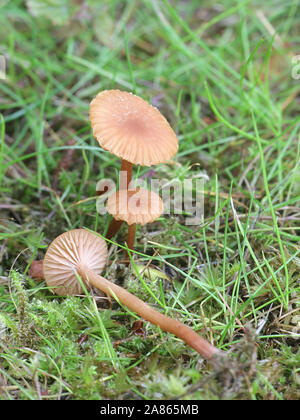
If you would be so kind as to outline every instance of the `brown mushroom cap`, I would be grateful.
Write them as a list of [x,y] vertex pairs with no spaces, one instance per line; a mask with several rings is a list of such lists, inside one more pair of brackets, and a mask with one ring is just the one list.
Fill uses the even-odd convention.
[[163,203],[159,195],[151,191],[142,188],[132,191],[122,189],[111,195],[106,202],[106,210],[117,220],[125,221],[128,225],[137,224],[143,225],[147,223],[150,223],[157,219],[163,213]]
[[106,90],[101,92],[91,101],[90,108],[90,117],[93,133],[102,148],[133,164],[139,164],[143,166],[149,166],[167,162],[175,155],[178,149],[178,140],[173,130],[166,119],[157,109],[141,98],[131,93],[118,90]]
[[[105,240],[94,234],[84,229],[74,229],[59,236],[51,243],[46,253],[43,264],[44,277],[48,285],[54,289],[55,293],[62,295],[67,295],[82,294],[83,290],[76,276],[76,272],[84,268],[88,268],[97,274],[100,274],[104,268],[107,260],[107,246]],[[91,288],[87,284],[87,289]]]

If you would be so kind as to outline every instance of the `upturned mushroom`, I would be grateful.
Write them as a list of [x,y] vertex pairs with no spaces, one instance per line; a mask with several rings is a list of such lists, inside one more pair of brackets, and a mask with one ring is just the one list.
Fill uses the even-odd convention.
[[143,225],[154,222],[163,212],[163,203],[159,195],[151,191],[141,188],[132,191],[128,190],[119,190],[108,198],[106,205],[107,211],[113,216],[115,221],[125,221],[128,225],[127,245],[130,250],[134,249],[135,236],[136,232],[136,224]]
[[[164,116],[157,109],[141,98],[131,93],[118,90],[106,90],[101,92],[91,101],[90,108],[90,120],[94,135],[102,148],[121,158],[122,162],[121,169],[120,189],[127,189],[132,179],[132,165],[150,166],[168,162],[176,153],[178,149],[178,141],[175,133]],[[113,220],[108,230],[107,235],[109,239],[114,236],[120,227],[121,223]]]
[[43,264],[43,269],[46,282],[51,287],[54,292],[60,295],[68,295],[81,294],[83,291],[80,283],[77,277],[79,275],[88,290],[93,286],[99,289],[108,295],[116,299],[147,321],[158,326],[163,330],[173,334],[184,341],[191,347],[197,351],[200,355],[208,360],[212,360],[218,355],[223,353],[198,335],[194,330],[180,322],[162,314],[152,308],[147,304],[121,287],[103,278],[100,274],[106,263],[107,253],[106,242],[101,238],[95,234],[83,229],[76,229],[62,234],[51,243],[46,253]]

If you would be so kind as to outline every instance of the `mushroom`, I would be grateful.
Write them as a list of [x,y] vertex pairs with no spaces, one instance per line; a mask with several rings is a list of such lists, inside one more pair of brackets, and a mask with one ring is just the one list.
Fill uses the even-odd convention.
[[79,274],[85,286],[89,289],[93,286],[101,290],[109,296],[113,297],[143,318],[144,320],[148,321],[164,330],[177,336],[198,352],[201,356],[209,360],[222,353],[222,352],[198,335],[194,330],[180,322],[162,314],[152,308],[147,304],[123,288],[103,278],[100,274],[106,264],[107,254],[106,242],[101,238],[92,232],[82,229],[76,229],[62,234],[53,241],[48,248],[44,260],[43,266],[45,279],[48,285],[52,288],[54,292],[60,295],[69,295],[80,294],[83,292],[82,287],[78,279]]
[[[127,189],[132,179],[132,164],[136,165],[149,166],[168,162],[176,153],[178,149],[178,141],[176,135],[166,119],[157,109],[141,98],[131,93],[118,90],[106,90],[101,92],[91,101],[90,108],[90,119],[94,135],[102,148],[109,151],[122,159],[121,170],[120,189]],[[119,229],[121,224],[113,220],[108,230],[107,235],[109,239],[113,237]]]
[[107,211],[113,216],[115,221],[125,221],[128,225],[127,245],[130,250],[134,249],[134,245],[136,229],[136,224],[145,225],[146,223],[150,223],[157,219],[163,213],[163,203],[159,195],[151,191],[140,188],[135,190],[119,190],[108,198],[106,205]]

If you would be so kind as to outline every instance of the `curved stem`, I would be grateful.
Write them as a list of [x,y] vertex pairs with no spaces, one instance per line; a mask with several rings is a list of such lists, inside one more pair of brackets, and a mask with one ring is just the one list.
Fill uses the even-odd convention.
[[138,298],[130,293],[125,289],[109,281],[90,270],[85,268],[78,269],[78,271],[82,278],[88,283],[103,291],[108,295],[116,298],[123,304],[147,321],[158,326],[163,330],[175,335],[184,341],[195,350],[203,357],[210,361],[217,354],[222,354],[222,352],[201,337],[189,327],[180,322],[162,314],[154,309]]

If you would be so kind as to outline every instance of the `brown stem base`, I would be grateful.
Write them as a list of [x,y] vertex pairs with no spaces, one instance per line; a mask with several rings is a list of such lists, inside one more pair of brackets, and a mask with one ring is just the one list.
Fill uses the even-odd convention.
[[33,260],[31,263],[31,265],[28,272],[29,276],[36,279],[36,280],[41,281],[44,279],[43,264],[43,260]]
[[113,219],[110,224],[106,235],[107,239],[110,239],[114,237],[121,227],[123,223],[123,221],[118,221],[114,219]]
[[130,250],[133,250],[134,248],[135,239],[136,231],[136,224],[133,224],[128,226],[127,244],[127,245]]

